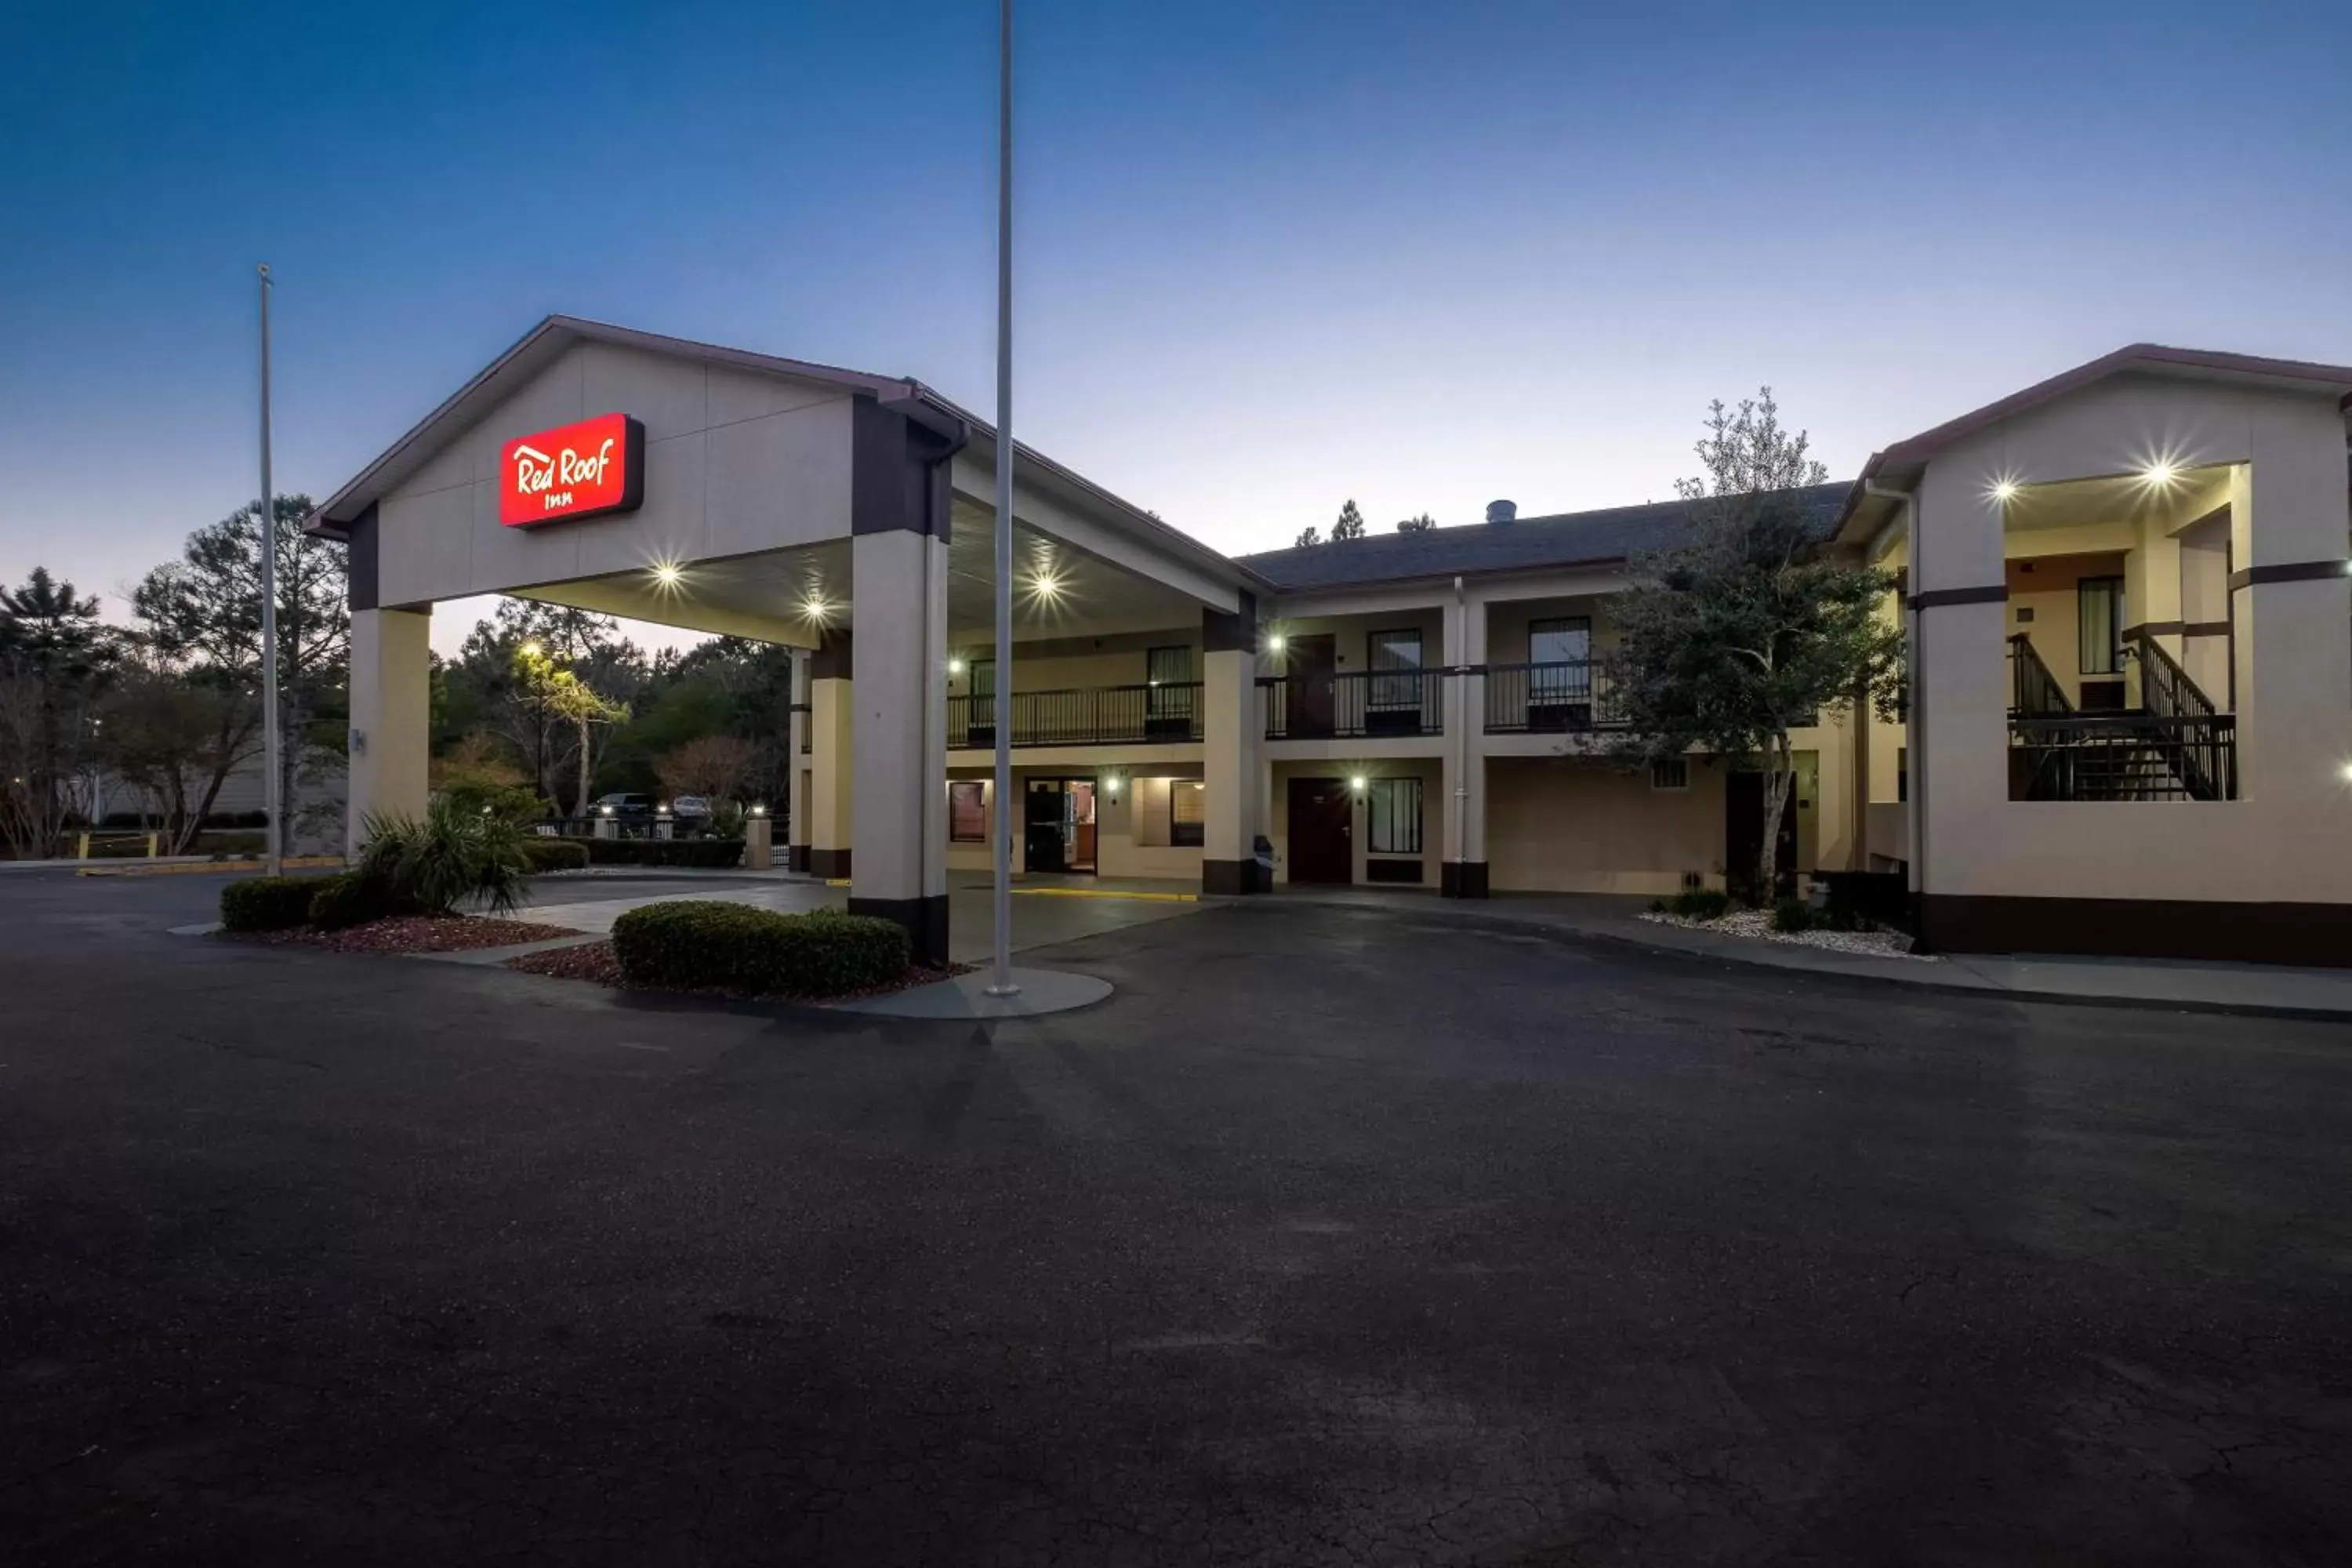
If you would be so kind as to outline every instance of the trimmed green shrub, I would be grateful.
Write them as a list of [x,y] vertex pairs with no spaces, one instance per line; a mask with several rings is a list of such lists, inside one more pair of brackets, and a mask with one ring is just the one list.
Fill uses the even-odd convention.
[[235,932],[268,931],[299,927],[307,922],[312,895],[319,885],[319,879],[297,877],[254,877],[238,879],[223,887],[220,898],[221,922],[225,930]]
[[584,869],[590,865],[590,852],[583,841],[533,836],[525,837],[522,845],[523,852],[534,874]]
[[457,809],[446,797],[433,801],[425,820],[372,816],[364,821],[365,840],[355,871],[386,891],[394,906],[445,912],[469,900],[478,900],[489,913],[503,914],[520,905],[531,868],[524,849],[526,837],[518,823],[497,815]]
[[889,921],[828,910],[786,915],[723,900],[668,900],[627,910],[615,921],[612,934],[614,954],[625,975],[633,983],[820,998],[887,984],[903,973],[911,959],[906,930]]
[[1717,919],[1727,912],[1731,903],[1730,895],[1720,889],[1701,888],[1685,890],[1675,895],[1669,906],[1671,912],[1680,917],[1705,921]]
[[586,846],[591,864],[710,868],[731,868],[740,864],[744,845],[740,837],[726,839],[618,839],[591,838],[580,841]]
[[328,931],[347,929],[394,912],[394,902],[386,888],[362,872],[348,872],[310,883],[316,889],[309,906],[309,922]]
[[1785,933],[1796,933],[1813,929],[1818,922],[1814,911],[1805,900],[1793,896],[1780,898],[1775,902],[1770,920],[1771,930]]

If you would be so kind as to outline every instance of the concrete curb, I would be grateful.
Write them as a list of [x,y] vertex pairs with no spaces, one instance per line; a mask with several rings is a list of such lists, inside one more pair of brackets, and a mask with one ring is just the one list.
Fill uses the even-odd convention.
[[[2294,969],[2268,973],[2256,966],[2199,966],[2032,955],[1996,958],[1962,955],[1927,964],[1913,959],[1851,955],[1790,943],[1768,943],[1634,921],[1580,920],[1560,915],[1491,909],[1469,910],[1454,904],[1444,913],[1460,922],[1617,943],[1647,951],[1843,981],[1883,984],[1934,993],[2012,1001],[2340,1023],[2352,1022],[2352,970],[2337,975]],[[2340,994],[2292,1001],[2263,1001],[2216,993],[2250,984],[2340,991]],[[1290,895],[1279,902],[1342,910],[1391,909],[1430,910],[1423,902],[1384,904],[1356,898],[1330,899]],[[1990,963],[2064,973],[2069,984],[1999,977],[1977,966]],[[2095,985],[2102,971],[2138,979],[2137,990]],[[1211,898],[1203,902],[1258,906],[1257,898]],[[2202,973],[2215,982],[2203,995],[2189,993]]]

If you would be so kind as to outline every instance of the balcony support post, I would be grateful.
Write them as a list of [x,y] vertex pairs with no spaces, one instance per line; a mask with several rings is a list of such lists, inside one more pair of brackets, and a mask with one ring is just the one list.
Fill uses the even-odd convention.
[[1205,790],[1202,886],[1204,893],[1232,895],[1267,890],[1255,857],[1263,789],[1257,760],[1257,738],[1262,723],[1256,689],[1257,630],[1255,597],[1244,592],[1235,614],[1203,611],[1203,681],[1202,710]]
[[810,710],[804,717],[812,742],[806,762],[805,858],[796,856],[794,868],[830,880],[851,876],[854,786],[852,781],[853,741],[853,638],[847,628],[827,630],[809,660]]
[[1448,740],[1444,769],[1444,855],[1440,874],[1441,893],[1446,897],[1484,899],[1488,893],[1488,870],[1485,837],[1484,677],[1483,672],[1486,655],[1486,605],[1469,599],[1458,576],[1444,608],[1444,642],[1445,663],[1454,672],[1444,679],[1442,703],[1444,732]]

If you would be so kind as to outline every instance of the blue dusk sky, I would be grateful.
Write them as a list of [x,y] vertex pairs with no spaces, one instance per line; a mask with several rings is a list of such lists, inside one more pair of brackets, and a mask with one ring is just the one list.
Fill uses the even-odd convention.
[[[1376,528],[1422,510],[1459,524],[1506,495],[1532,513],[1668,496],[1707,403],[1769,383],[1840,479],[1874,448],[2132,340],[2352,362],[2352,5],[2313,4],[1630,5],[1024,0],[1020,12],[1017,427],[1027,441],[1224,551],[1277,547],[1353,496]],[[924,380],[985,415],[993,407],[993,0],[759,5],[79,5],[16,8],[0,80],[0,578],[43,563],[110,597],[255,491],[254,263],[275,269],[278,484],[322,497],[551,310]],[[436,627],[453,647],[471,616]]]

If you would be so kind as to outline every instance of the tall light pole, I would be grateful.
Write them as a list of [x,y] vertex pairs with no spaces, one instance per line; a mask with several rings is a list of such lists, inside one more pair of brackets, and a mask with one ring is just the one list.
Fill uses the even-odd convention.
[[988,994],[1008,997],[1018,993],[1011,973],[1011,847],[1013,818],[1011,757],[1013,498],[1013,455],[1012,384],[1013,0],[1000,0],[1000,155],[994,552],[994,689],[992,693],[994,821],[992,910],[992,968]]
[[266,873],[273,877],[283,874],[283,815],[278,708],[274,500],[272,483],[269,305],[272,282],[268,264],[258,265],[260,318],[259,494],[258,534],[260,556],[260,667],[265,760]]

